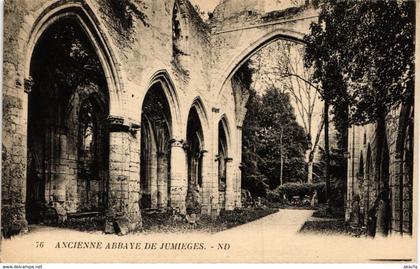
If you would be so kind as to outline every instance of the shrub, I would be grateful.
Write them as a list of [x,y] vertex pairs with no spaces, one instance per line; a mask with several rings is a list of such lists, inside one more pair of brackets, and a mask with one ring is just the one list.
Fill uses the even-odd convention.
[[316,192],[314,191],[318,191],[318,196],[320,195],[323,190],[325,186],[325,185],[324,181],[320,183],[286,183],[278,187],[278,188],[274,191],[280,195],[280,198],[284,194],[288,197],[294,196],[298,196],[302,198],[306,195],[311,196]]
[[282,194],[276,191],[268,190],[265,199],[266,197],[266,200],[272,203],[282,203],[283,201],[283,199]]

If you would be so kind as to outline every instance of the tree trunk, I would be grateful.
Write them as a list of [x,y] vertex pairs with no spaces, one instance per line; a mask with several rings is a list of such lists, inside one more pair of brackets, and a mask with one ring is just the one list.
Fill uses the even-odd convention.
[[283,144],[282,146],[283,140],[283,127],[281,127],[280,140],[280,186],[283,185]]
[[311,184],[313,181],[313,161],[311,157],[312,156],[309,156],[308,167],[308,172],[307,183]]
[[313,181],[313,163],[315,152],[317,148],[322,131],[324,124],[324,113],[323,111],[322,119],[321,123],[320,123],[318,128],[316,137],[308,156],[308,170],[307,181],[308,183],[312,183]]
[[330,203],[330,160],[329,139],[329,117],[328,119],[329,111],[329,100],[326,98],[324,101],[324,130],[325,150],[325,156],[326,162],[325,173],[325,177],[326,187],[325,196],[328,207],[329,207]]

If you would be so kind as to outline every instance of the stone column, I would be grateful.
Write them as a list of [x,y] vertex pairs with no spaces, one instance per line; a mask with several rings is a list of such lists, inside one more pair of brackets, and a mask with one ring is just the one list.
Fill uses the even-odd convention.
[[206,150],[202,150],[201,155],[202,153],[202,187],[201,185],[202,193],[202,205],[201,210],[202,214],[210,215],[212,206],[211,203],[213,199],[212,198],[212,161],[209,152]]
[[59,142],[59,153],[56,171],[56,175],[54,185],[55,185],[54,192],[54,200],[55,202],[64,203],[66,200],[66,183],[67,165],[66,158],[67,160],[66,154],[67,156],[67,138],[66,134],[62,133],[60,133],[56,134]]
[[167,157],[165,153],[158,153],[157,166],[157,189],[158,193],[157,198],[157,202],[158,208],[163,208],[167,206],[167,188],[168,172],[167,161]]
[[[108,208],[106,226],[106,232],[109,233],[117,232],[123,234],[125,234],[138,228],[141,224],[141,218],[139,206],[139,172],[135,178],[131,178],[130,175],[135,174],[130,172],[131,145],[138,147],[138,138],[131,133],[128,125],[124,124],[124,118],[116,117],[109,116],[109,123],[110,138],[109,142],[110,146],[109,155],[109,178],[108,201]],[[140,136],[140,132],[136,132],[136,136]]]
[[141,138],[140,123],[136,123],[132,122],[130,125],[129,144],[130,159],[129,160],[129,172],[128,199],[128,215],[131,222],[131,230],[135,230],[141,226],[141,214],[139,202],[140,202],[140,150]]
[[158,160],[156,144],[154,143],[153,142],[152,146],[149,163],[150,171],[150,180],[149,184],[150,196],[150,207],[153,208],[157,208],[158,202],[158,164]]
[[187,175],[186,154],[184,148],[184,140],[179,140],[173,139],[169,142],[171,142],[171,158],[170,162],[171,166],[170,175],[170,187],[171,207],[178,210],[182,214],[186,214],[186,206],[185,204],[187,192]]
[[241,183],[242,175],[241,171],[242,167],[242,126],[238,125],[237,128],[237,153],[238,151],[237,158],[237,166],[235,167],[236,171],[236,179],[235,192],[236,196],[235,203],[235,207],[241,207]]
[[3,92],[2,151],[2,171],[1,220],[2,230],[5,235],[9,236],[18,233],[24,233],[28,231],[28,224],[26,218],[26,211],[25,207],[26,203],[27,171],[27,126],[28,104],[28,94],[32,91],[33,82],[31,78],[24,79],[19,73],[20,71],[15,69],[15,65],[9,61],[4,61]]
[[233,159],[228,157],[227,159],[226,157],[226,180],[225,201],[225,210],[233,210],[235,205],[235,192],[234,188],[235,174],[235,169]]
[[[67,197],[66,190],[68,183],[69,178],[68,173],[69,168],[68,163],[67,140],[67,136],[64,131],[60,130],[56,135],[59,145],[59,152],[58,161],[52,160],[56,165],[56,169],[53,181],[53,208],[57,211],[58,217],[58,221],[62,222],[66,220],[67,212],[66,204],[73,203],[73,201],[67,201]],[[77,185],[77,175],[71,175],[71,177],[75,177],[76,183]]]

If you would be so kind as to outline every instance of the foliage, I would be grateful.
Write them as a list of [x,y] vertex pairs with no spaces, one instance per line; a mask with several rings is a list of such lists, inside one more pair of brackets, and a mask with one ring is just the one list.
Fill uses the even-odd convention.
[[[358,124],[376,123],[375,181],[379,181],[379,194],[385,205],[381,214],[382,219],[377,221],[385,228],[380,230],[386,234],[389,227],[389,219],[387,215],[389,208],[389,155],[387,147],[386,126],[385,117],[401,103],[409,101],[413,97],[414,89],[414,53],[415,1],[394,1],[390,0],[378,1],[365,0],[361,1],[350,1],[324,0],[319,3],[321,10],[318,22],[311,25],[311,33],[305,37],[307,48],[305,56],[306,64],[314,68],[313,79],[322,84],[322,98],[330,102],[334,108],[335,120],[343,134],[349,123]],[[343,144],[341,148],[342,153],[345,148]],[[343,136],[342,143],[347,139]]]
[[337,208],[333,207],[329,208],[322,207],[315,211],[312,216],[316,218],[324,218],[328,219],[333,218],[340,219],[344,220],[345,216],[344,212],[341,208]]
[[67,22],[69,23],[55,24],[49,28],[37,44],[33,58],[31,71],[42,73],[47,72],[50,79],[54,77],[54,82],[58,84],[58,88],[73,89],[81,85],[86,85],[92,82],[104,86],[104,74],[99,60],[85,33],[72,21]]
[[303,197],[306,195],[311,196],[313,195],[315,191],[321,192],[325,186],[325,183],[321,182],[322,183],[299,183],[293,182],[295,183],[286,183],[280,186],[276,189],[277,192],[290,196],[298,196]]
[[317,221],[319,220],[311,221],[306,221],[299,231],[301,233],[309,234],[312,233],[328,235],[344,235],[358,237],[362,236],[365,232],[359,228],[355,228],[351,227],[348,223],[343,220],[330,219],[332,220],[327,220]]
[[258,208],[247,208],[235,209],[231,211],[226,211],[222,210],[217,218],[212,220],[209,216],[203,215],[199,215],[195,226],[190,225],[182,215],[168,211],[146,212],[142,211],[142,233],[149,233],[153,232],[158,233],[173,233],[197,231],[204,232],[219,232],[266,216],[278,212],[277,209],[260,207]]
[[102,0],[103,4],[101,10],[111,18],[113,28],[127,41],[133,41],[134,23],[136,19],[140,20],[145,27],[149,27],[149,23],[147,21],[147,16],[143,10],[148,8],[143,0]]
[[290,94],[292,103],[298,117],[298,121],[303,127],[311,147],[307,158],[308,166],[308,182],[312,181],[313,175],[312,171],[314,155],[318,148],[319,139],[324,125],[323,114],[320,110],[322,104],[319,92],[318,85],[311,80],[312,69],[305,67],[304,59],[305,46],[291,41],[278,40],[269,45],[254,55],[251,59],[252,67],[258,70],[253,75],[254,83],[256,89],[264,89],[274,87]]
[[[331,192],[329,196],[331,207],[342,208],[344,207],[344,199],[346,188],[345,180],[347,176],[347,171],[346,167],[347,160],[342,153],[341,149],[339,149],[332,147],[330,154],[330,165],[331,187]],[[325,167],[325,152],[323,148],[320,149],[321,160],[318,165],[317,170],[319,170],[321,174]],[[324,181],[322,175],[319,180]]]
[[264,196],[266,191],[262,190],[268,185],[272,190],[280,184],[279,178],[280,172],[280,161],[282,157],[284,161],[283,177],[286,181],[302,179],[306,177],[304,154],[307,147],[307,139],[302,127],[297,124],[293,109],[290,103],[290,96],[286,93],[282,93],[275,88],[271,88],[262,96],[257,95],[254,90],[250,90],[250,98],[247,105],[248,111],[244,122],[243,131],[243,184],[244,188],[248,188],[253,195]]
[[279,211],[277,209],[267,208],[259,207],[261,208],[244,208],[240,209],[238,208],[231,211],[222,211],[218,219],[222,223],[226,223],[228,228],[230,228],[261,218]]
[[[411,94],[414,83],[414,53],[415,5],[414,1],[343,1],[327,0],[321,2],[321,11],[318,22],[311,25],[311,33],[304,38],[308,44],[306,54],[306,61],[308,66],[313,66],[315,70],[312,78],[322,83],[323,97],[329,98],[335,108],[343,108],[344,104],[349,103],[351,120],[355,124],[362,124],[374,122],[385,115],[398,104]],[[340,114],[337,110],[336,114]]]
[[285,201],[283,201],[283,197],[281,193],[279,193],[276,189],[274,190],[268,190],[267,193],[266,197],[265,197],[268,202],[273,203],[281,204]]

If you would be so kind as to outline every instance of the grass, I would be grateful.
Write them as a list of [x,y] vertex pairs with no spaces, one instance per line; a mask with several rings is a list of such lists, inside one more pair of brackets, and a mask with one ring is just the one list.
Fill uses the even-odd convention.
[[278,209],[257,207],[255,208],[247,208],[235,209],[231,211],[222,211],[218,217],[213,221],[209,216],[201,215],[194,225],[189,224],[183,216],[179,215],[174,215],[169,212],[150,214],[142,214],[143,220],[143,226],[140,232],[151,233],[155,232],[164,233],[177,233],[190,232],[192,231],[214,233],[238,226],[274,213],[278,212]]
[[326,207],[322,207],[313,213],[312,217],[317,218],[316,220],[309,220],[304,223],[300,230],[300,233],[311,234],[337,235],[346,235],[350,236],[359,237],[364,234],[364,231],[360,228],[350,226],[344,219],[344,213],[343,209],[332,208],[328,209]]
[[324,205],[325,206],[320,206],[318,210],[313,213],[313,217],[320,218],[327,218],[344,219],[344,209],[340,208],[334,208],[334,207],[327,209],[328,208]]
[[[185,217],[179,214],[175,214],[168,210],[166,211],[142,211],[142,228],[137,232],[146,233],[176,233],[199,232],[215,233],[221,231],[256,220],[271,214],[278,212],[278,208],[260,207],[254,207],[250,208],[245,208],[235,209],[231,211],[221,211],[219,216],[216,219],[212,220],[210,216],[205,215],[201,215],[195,223],[194,225],[188,223]],[[80,231],[103,231],[105,226],[105,216],[94,216],[96,217],[82,218],[71,218],[60,224],[52,225],[53,226],[74,229]]]
[[74,218],[68,219],[63,223],[62,223],[55,225],[51,225],[54,226],[73,229],[80,231],[86,232],[97,231],[103,231],[105,226],[105,216],[94,216],[96,217],[80,218]]
[[302,233],[311,234],[319,234],[340,235],[344,235],[355,236],[357,237],[362,235],[362,231],[351,226],[347,224],[344,220],[340,220],[332,219],[333,220],[311,221],[306,221],[302,227],[300,231]]

